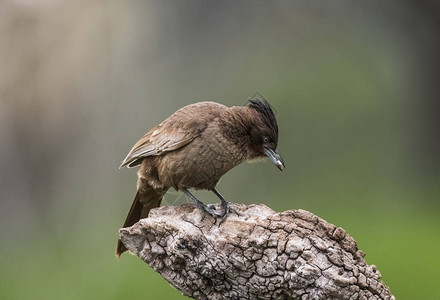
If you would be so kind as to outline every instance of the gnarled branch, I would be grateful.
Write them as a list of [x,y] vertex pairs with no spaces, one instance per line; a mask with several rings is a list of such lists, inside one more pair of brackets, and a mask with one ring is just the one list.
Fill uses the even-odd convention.
[[231,214],[219,227],[210,216],[202,221],[200,211],[192,205],[187,204],[182,206],[161,207],[151,211],[149,218],[143,219],[131,227],[120,229],[120,238],[129,250],[147,263],[171,284],[185,295],[197,299],[395,299],[387,287],[380,279],[381,275],[374,265],[367,265],[364,259],[364,253],[358,249],[355,240],[343,230],[304,210],[295,210],[277,213],[264,205],[231,205],[240,215]]

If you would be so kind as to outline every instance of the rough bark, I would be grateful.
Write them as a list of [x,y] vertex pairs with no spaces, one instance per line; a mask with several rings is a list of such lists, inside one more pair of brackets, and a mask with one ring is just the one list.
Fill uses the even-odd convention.
[[120,238],[129,250],[147,263],[164,277],[168,282],[187,296],[196,299],[395,299],[387,287],[380,279],[381,275],[374,265],[367,265],[362,251],[358,249],[355,240],[343,230],[304,210],[295,210],[277,213],[264,205],[231,205],[240,215],[231,214],[219,227],[209,215],[202,222],[200,212],[192,204],[174,207],[161,207],[151,211],[149,218],[143,219],[131,227],[120,229]]

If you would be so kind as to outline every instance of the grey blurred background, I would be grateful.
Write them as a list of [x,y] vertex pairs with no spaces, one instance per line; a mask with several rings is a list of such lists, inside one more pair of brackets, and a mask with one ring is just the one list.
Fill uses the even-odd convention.
[[[2,0],[0,7],[0,299],[184,299],[166,281],[135,257],[125,254],[119,262],[113,257],[118,229],[122,224],[135,193],[136,170],[118,170],[119,163],[141,135],[184,105],[204,100],[216,101],[229,106],[242,104],[256,92],[260,92],[276,108],[280,132],[279,148],[288,168],[282,173],[269,163],[243,164],[229,172],[219,184],[219,189],[232,203],[263,203],[278,211],[303,208],[348,231],[367,254],[368,263],[375,264],[398,299],[439,299],[440,195],[439,93],[440,5],[438,1],[304,1],[132,1]],[[171,192],[164,204],[183,204],[187,199]],[[206,192],[199,192],[200,198],[207,202],[216,200]]]

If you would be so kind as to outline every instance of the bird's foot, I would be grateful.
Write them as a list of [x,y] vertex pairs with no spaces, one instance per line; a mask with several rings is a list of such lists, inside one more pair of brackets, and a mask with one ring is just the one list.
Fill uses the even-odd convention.
[[222,214],[218,213],[215,209],[215,207],[210,205],[210,206],[205,205],[204,203],[200,201],[196,201],[196,205],[202,213],[202,217],[201,220],[202,222],[205,218],[207,213],[208,214],[214,218],[214,223],[216,223],[217,219],[217,218],[222,216]]
[[230,213],[234,213],[238,216],[240,215],[236,210],[231,207],[229,202],[225,200],[222,200],[221,205],[222,210],[223,210],[220,221],[219,225],[221,225],[226,219]]
[[188,191],[188,189],[184,188],[183,191],[186,195],[194,201],[196,205],[202,213],[202,217],[201,220],[202,222],[205,218],[207,213],[208,214],[211,215],[214,219],[214,223],[216,223],[218,217],[222,216],[222,214],[218,213],[213,206],[208,206],[206,205],[195,197],[195,196]]
[[211,188],[211,190],[221,201],[221,207],[223,211],[221,216],[221,220],[220,221],[219,226],[225,221],[227,217],[231,212],[236,214],[238,216],[240,215],[235,209],[231,208],[229,202],[220,194],[216,188]]

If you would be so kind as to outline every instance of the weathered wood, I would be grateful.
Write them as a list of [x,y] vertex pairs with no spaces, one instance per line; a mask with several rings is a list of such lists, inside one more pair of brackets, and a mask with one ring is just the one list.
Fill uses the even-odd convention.
[[264,205],[253,205],[249,206],[230,204],[240,215],[231,214],[219,227],[208,215],[202,222],[200,212],[192,205],[187,204],[180,206],[161,207],[151,211],[149,218],[143,219],[131,227],[120,229],[120,238],[129,250],[147,263],[171,284],[185,295],[197,299],[395,299],[387,287],[380,279],[381,275],[374,265],[367,265],[364,259],[364,253],[358,249],[355,240],[341,228],[333,225],[307,211],[295,210],[277,213]]

